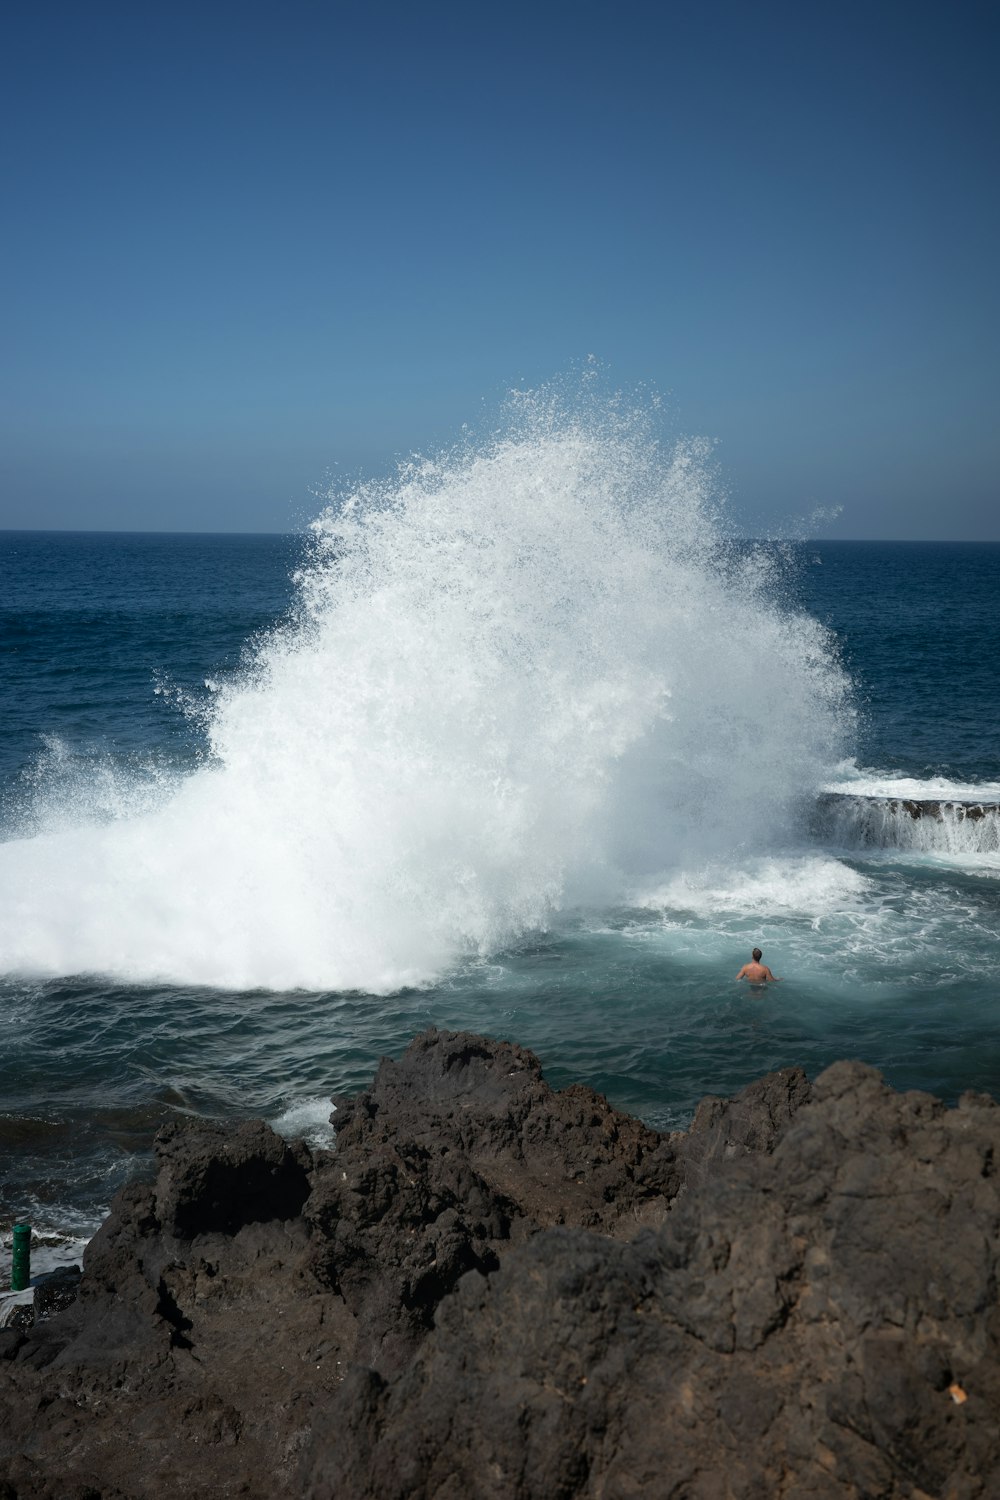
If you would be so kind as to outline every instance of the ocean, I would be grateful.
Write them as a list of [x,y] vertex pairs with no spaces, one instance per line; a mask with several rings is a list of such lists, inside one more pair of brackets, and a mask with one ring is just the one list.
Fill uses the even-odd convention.
[[[553,1085],[582,1080],[659,1129],[682,1127],[705,1092],[729,1093],[772,1068],[863,1058],[898,1088],[925,1088],[953,1102],[966,1088],[1000,1093],[1000,824],[997,813],[912,817],[905,801],[1000,803],[1000,544],[741,540],[732,531],[701,445],[661,446],[642,420],[534,414],[497,435],[336,497],[305,536],[0,532],[0,1231],[29,1216],[45,1263],[78,1257],[117,1188],[147,1166],[155,1129],[179,1115],[267,1118],[280,1132],[330,1144],[330,1096],[354,1091],[429,1024],[511,1038],[536,1050]],[[782,983],[754,993],[733,979],[755,943]]]

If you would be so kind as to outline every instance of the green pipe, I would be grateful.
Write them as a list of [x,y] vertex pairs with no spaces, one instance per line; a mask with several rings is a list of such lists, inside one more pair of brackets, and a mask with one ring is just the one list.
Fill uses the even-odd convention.
[[30,1256],[31,1228],[29,1223],[24,1222],[13,1225],[13,1246],[11,1276],[11,1289],[17,1293],[28,1288],[30,1277]]

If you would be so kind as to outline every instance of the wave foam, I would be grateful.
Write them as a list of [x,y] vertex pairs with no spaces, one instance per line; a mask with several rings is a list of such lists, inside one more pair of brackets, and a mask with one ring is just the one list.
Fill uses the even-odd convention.
[[988,867],[1000,852],[1000,786],[994,783],[964,784],[941,778],[922,779],[860,775],[848,781],[828,785],[816,811],[815,826],[820,835],[841,847],[903,851]]
[[944,777],[916,778],[871,770],[851,768],[842,772],[842,776],[825,784],[821,790],[827,794],[902,800],[986,803],[1000,802],[1000,782],[990,781],[975,783],[956,782]]
[[269,1123],[277,1134],[289,1140],[304,1139],[313,1149],[331,1149],[334,1143],[336,1131],[330,1119],[335,1107],[327,1096],[314,1096],[294,1101]]
[[645,907],[709,918],[737,912],[748,915],[821,917],[856,908],[872,884],[865,876],[836,859],[820,856],[789,856],[784,858],[770,857],[725,867],[713,867],[697,872],[685,872],[642,895],[637,904]]
[[845,683],[822,626],[777,604],[767,561],[726,546],[707,449],[695,443],[664,450],[646,417],[593,403],[571,410],[546,395],[515,399],[505,428],[492,438],[336,499],[315,524],[313,555],[300,577],[297,621],[261,644],[251,667],[213,695],[212,763],[192,773],[167,801],[98,826],[68,827],[0,845],[0,947],[8,970],[56,974],[88,971],[235,987],[390,990],[432,980],[454,961],[513,943],[567,902],[613,900],[634,884],[725,856],[749,826],[766,829],[772,848],[787,842],[803,804],[831,774],[850,726]]

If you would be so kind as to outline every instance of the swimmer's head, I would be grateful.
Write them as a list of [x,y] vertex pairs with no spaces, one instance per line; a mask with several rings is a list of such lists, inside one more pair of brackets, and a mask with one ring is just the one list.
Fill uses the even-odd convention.
[[762,955],[762,950],[755,948],[752,951],[752,957],[755,962],[760,962]]

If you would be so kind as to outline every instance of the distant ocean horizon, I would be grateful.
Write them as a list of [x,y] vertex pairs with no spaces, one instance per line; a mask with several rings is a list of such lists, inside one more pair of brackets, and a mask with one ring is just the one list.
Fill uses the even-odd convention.
[[[310,535],[310,526],[282,530],[182,529],[86,527],[46,527],[40,528],[0,526],[0,535],[49,537],[68,536],[228,538],[261,538],[304,539]],[[826,544],[860,546],[972,546],[1000,546],[999,538],[959,538],[943,536],[924,538],[833,536],[822,537],[796,536],[786,538],[770,535],[738,531],[733,533],[734,539],[745,544],[770,546],[788,544],[798,546]]]
[[[28,1215],[57,1259],[79,1252],[120,1185],[146,1167],[155,1128],[178,1115],[263,1116],[282,1132],[329,1144],[330,1095],[352,1092],[428,1024],[511,1038],[536,1050],[555,1086],[580,1078],[660,1130],[684,1126],[702,1094],[732,1092],[771,1068],[800,1064],[812,1075],[841,1056],[869,1061],[897,1088],[926,1088],[952,1101],[968,1087],[1000,1094],[1000,845],[996,812],[968,819],[961,804],[1000,802],[1000,543],[738,540],[719,527],[695,461],[654,455],[632,435],[571,426],[526,434],[347,498],[306,534],[0,531],[0,980],[3,1038],[0,1066],[0,1232]],[[733,980],[755,943],[783,982],[757,996]],[[915,819],[901,804],[918,799],[946,805],[939,815]]]

